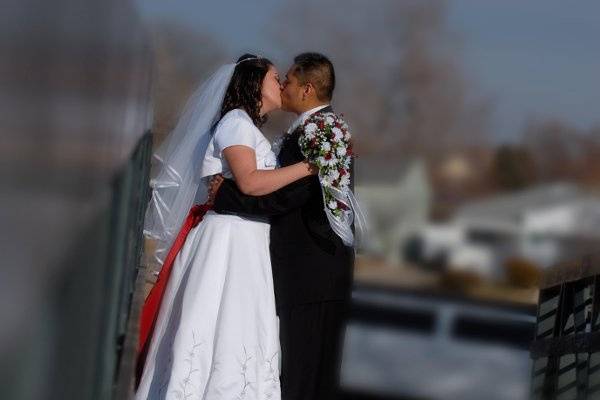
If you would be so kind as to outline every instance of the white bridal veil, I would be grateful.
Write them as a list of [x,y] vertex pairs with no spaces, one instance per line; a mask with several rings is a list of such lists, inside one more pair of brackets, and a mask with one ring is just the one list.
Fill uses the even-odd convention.
[[152,196],[146,212],[144,227],[144,234],[156,241],[156,248],[154,252],[154,259],[162,264],[192,205],[196,202],[203,203],[207,198],[207,187],[201,180],[201,167],[214,125],[218,122],[222,103],[236,65],[232,63],[221,67],[196,90],[189,99],[175,128],[153,155],[153,162],[157,163],[150,185],[152,189]]

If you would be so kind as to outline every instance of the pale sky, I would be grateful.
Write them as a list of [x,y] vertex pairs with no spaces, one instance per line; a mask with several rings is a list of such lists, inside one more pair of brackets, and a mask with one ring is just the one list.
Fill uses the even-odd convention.
[[[451,0],[447,2],[449,27],[462,38],[465,69],[481,94],[493,100],[494,110],[491,129],[498,141],[510,140],[515,137],[528,118],[553,116],[585,129],[600,123],[600,0],[580,0],[573,2],[557,0]],[[212,2],[185,0],[137,0],[143,16],[149,20],[167,20],[182,24],[191,29],[209,33],[221,41],[233,56],[251,50],[273,48],[265,28],[276,16],[282,4],[288,0],[265,0],[245,1],[223,0]],[[273,58],[277,56],[277,49],[273,49]],[[331,17],[344,18],[342,13]]]

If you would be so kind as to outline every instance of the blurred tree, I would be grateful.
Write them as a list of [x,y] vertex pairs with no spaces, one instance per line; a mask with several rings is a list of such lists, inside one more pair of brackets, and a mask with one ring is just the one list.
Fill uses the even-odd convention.
[[497,189],[504,190],[515,190],[525,188],[534,182],[536,178],[536,167],[532,155],[528,149],[520,146],[508,145],[502,145],[496,149],[491,168],[491,177]]
[[586,146],[585,159],[585,167],[581,177],[581,182],[586,185],[600,190],[600,126],[596,126],[591,128],[589,132],[589,139],[590,145]]
[[[364,168],[368,168],[368,158],[408,159],[416,157],[425,160],[434,191],[432,216],[442,218],[450,215],[455,207],[468,198],[486,191],[489,185],[487,148],[491,146],[487,129],[492,103],[477,96],[475,84],[463,71],[460,37],[448,28],[446,4],[445,0],[380,0],[376,4],[357,0],[346,0],[343,5],[333,0],[307,0],[300,2],[289,2],[271,27],[270,32],[278,41],[287,60],[303,51],[319,51],[329,56],[337,69],[337,85],[334,104],[336,111],[344,113],[353,131],[358,155]],[[466,170],[458,179],[456,173],[449,179],[447,166],[462,164]]]
[[526,127],[523,136],[523,141],[535,157],[535,161],[539,170],[540,178],[543,181],[566,180],[574,178],[577,160],[581,158],[582,152],[581,142],[576,130],[559,121],[530,121]]
[[222,45],[214,38],[206,34],[197,33],[178,25],[162,23],[154,26],[152,30],[155,46],[155,53],[156,65],[153,82],[154,112],[154,121],[155,145],[159,144],[174,127],[182,108],[190,95],[199,83],[220,64],[226,62],[226,56]]
[[548,182],[560,180],[570,181],[598,188],[600,184],[600,128],[594,128],[587,130],[577,128],[560,121],[552,120],[538,120],[529,122],[523,132],[523,144],[533,157],[540,182]]
[[294,54],[307,50],[321,51],[331,57],[338,73],[338,86],[336,90],[335,103],[337,110],[346,113],[356,135],[357,149],[360,154],[378,153],[399,157],[407,155],[419,155],[431,160],[453,149],[487,144],[487,118],[489,114],[489,103],[473,97],[471,82],[463,76],[461,65],[460,39],[448,29],[445,2],[441,0],[398,1],[380,0],[375,8],[372,3],[355,0],[344,1],[342,12],[339,2],[331,0],[309,0],[289,3],[271,30],[290,60]]

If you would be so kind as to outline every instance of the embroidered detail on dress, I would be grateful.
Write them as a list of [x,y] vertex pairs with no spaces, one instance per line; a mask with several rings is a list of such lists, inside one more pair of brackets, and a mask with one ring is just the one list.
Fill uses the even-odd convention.
[[261,352],[263,353],[264,364],[266,369],[266,374],[265,383],[270,385],[265,395],[267,400],[272,398],[274,394],[273,392],[278,389],[279,377],[278,365],[278,361],[277,357],[279,353],[278,351],[274,353],[271,357],[266,356],[264,352],[261,348]]
[[187,352],[187,357],[183,360],[188,363],[189,367],[188,372],[186,377],[182,379],[179,383],[181,390],[175,390],[174,392],[177,399],[186,400],[193,395],[193,391],[195,387],[191,382],[192,373],[193,374],[201,370],[198,368],[194,368],[194,361],[198,353],[196,352],[199,347],[204,343],[196,341],[195,332],[192,331],[192,336],[193,342],[191,350]]
[[251,386],[252,382],[249,382],[247,377],[248,367],[248,362],[253,358],[248,355],[247,351],[245,346],[243,346],[244,354],[244,358],[242,361],[238,360],[241,366],[241,371],[240,373],[243,379],[242,385],[242,389],[240,393],[237,398],[240,399],[244,399],[247,393],[247,389]]
[[212,374],[217,373],[215,372],[220,372],[220,369],[218,367],[220,364],[220,362],[216,361],[214,361],[212,366],[211,373]]

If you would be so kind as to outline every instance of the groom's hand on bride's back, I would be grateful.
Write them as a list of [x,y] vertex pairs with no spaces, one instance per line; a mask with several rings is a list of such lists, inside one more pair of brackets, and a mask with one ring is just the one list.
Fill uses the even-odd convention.
[[208,189],[208,198],[207,203],[212,205],[214,202],[215,197],[221,185],[224,180],[224,178],[221,174],[217,174],[212,176],[209,182]]

